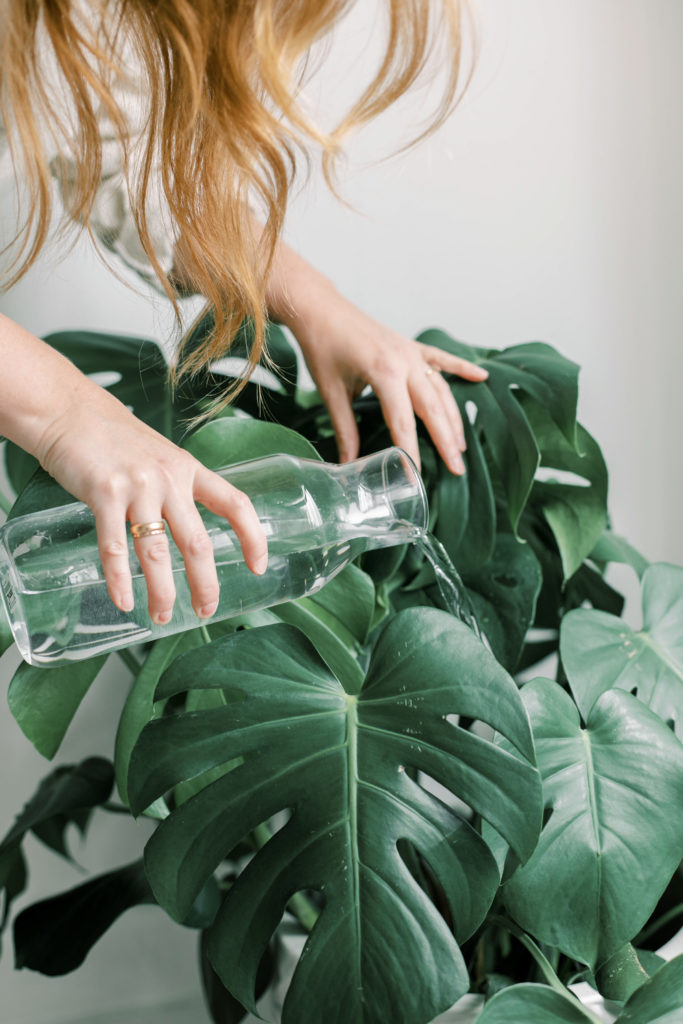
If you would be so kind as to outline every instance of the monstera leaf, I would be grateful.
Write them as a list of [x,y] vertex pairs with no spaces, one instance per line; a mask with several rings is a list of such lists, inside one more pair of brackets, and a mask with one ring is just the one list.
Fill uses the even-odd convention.
[[[510,347],[502,351],[475,348],[456,341],[440,330],[429,330],[419,335],[419,340],[481,364],[489,371],[489,379],[479,384],[453,379],[451,388],[462,411],[470,402],[476,408],[475,433],[483,438],[506,497],[507,512],[512,528],[516,530],[523,509],[529,497],[535,474],[540,463],[542,438],[537,438],[517,395],[530,398],[546,410],[572,450],[577,450],[576,417],[578,366],[562,356],[546,343],[534,342]],[[463,558],[472,547],[470,532],[482,533],[480,513],[491,509],[490,488],[487,494],[470,491],[468,521],[460,542]],[[453,479],[452,487],[469,490],[482,475],[478,472],[471,482],[467,476]],[[457,550],[448,549],[460,570],[469,567],[459,561]],[[443,475],[442,491],[450,477]],[[475,446],[475,464],[479,463],[479,454]]]
[[69,726],[81,703],[108,658],[104,655],[88,659],[75,664],[71,663],[51,667],[49,671],[23,662],[19,665],[11,680],[8,695],[9,709],[25,736],[45,758],[52,759],[57,752]]
[[[74,888],[28,906],[17,916],[13,927],[16,969],[27,967],[48,976],[60,976],[75,970],[82,964],[92,947],[123,913],[135,906],[155,903],[142,862],[139,860],[91,879]],[[193,907],[190,924],[194,928],[205,928],[214,918],[219,900],[218,888],[213,879],[200,894]]]
[[544,407],[528,399],[522,401],[523,408],[532,428],[541,452],[541,464],[544,480],[535,480],[531,494],[531,502],[544,516],[553,534],[560,553],[565,581],[573,575],[592,551],[604,531],[607,520],[607,471],[601,450],[589,433],[577,424],[578,452],[570,443]]
[[227,465],[278,453],[284,453],[303,458],[320,460],[319,456],[314,447],[303,437],[291,429],[277,424],[242,418],[219,418],[202,426],[184,442],[183,446],[200,461],[211,469],[218,469]]
[[477,1020],[477,1024],[519,1024],[523,1021],[527,1024],[596,1024],[596,1017],[584,1010],[578,1000],[567,991],[563,992],[545,985],[528,983],[510,986],[495,995],[485,1006]]
[[523,686],[522,697],[530,715],[549,816],[532,857],[504,886],[505,905],[519,924],[539,940],[594,968],[602,964],[642,928],[681,860],[683,849],[683,816],[672,812],[683,801],[683,747],[659,718],[634,697],[617,689],[604,692],[595,703],[584,727],[571,697],[554,682],[540,679]]
[[644,572],[642,579],[643,626],[641,630],[633,630],[621,619],[601,611],[578,609],[565,616],[561,633],[561,656],[577,704],[585,718],[601,693],[612,687],[630,691],[675,729],[677,735],[683,739],[683,567],[656,562]]
[[76,765],[63,765],[51,772],[42,782],[15,820],[12,826],[0,843],[0,894],[3,898],[3,905],[0,932],[4,929],[12,901],[24,890],[27,878],[27,871],[21,846],[27,833],[31,832],[45,844],[63,856],[70,858],[65,836],[68,825],[74,825],[84,834],[94,807],[106,801],[111,791],[113,780],[112,768],[109,762],[99,757],[91,757]]
[[[238,632],[178,658],[161,678],[157,698],[211,688],[222,691],[226,706],[165,716],[146,726],[132,755],[127,792],[137,812],[181,782],[223,766],[224,773],[176,809],[159,827],[146,847],[146,867],[156,898],[173,917],[183,921],[199,889],[250,830],[289,808],[289,820],[257,854],[231,888],[211,930],[210,953],[214,967],[234,996],[253,1012],[257,967],[290,897],[301,890],[318,890],[323,906],[296,971],[285,1005],[283,1024],[305,1021],[316,1024],[343,1013],[356,1024],[384,1024],[388,1020],[424,1024],[465,992],[470,982],[458,946],[481,922],[497,889],[498,873],[491,853],[472,827],[413,780],[414,770],[426,772],[491,822],[524,861],[533,849],[539,828],[540,790],[528,724],[515,683],[467,628],[442,611],[424,608],[398,614],[387,625],[376,644],[361,694],[348,694],[302,633],[284,624]],[[455,935],[407,868],[406,848],[417,850],[445,891]],[[512,745],[508,752],[448,720],[456,714],[483,719],[505,735]]]
[[[476,1024],[518,1024],[523,1021],[527,1024],[596,1024],[603,1019],[582,1006],[570,993],[535,984],[512,985],[496,995],[486,1004]],[[683,956],[679,956],[663,966],[629,998],[614,1024],[679,1024],[683,1018]]]

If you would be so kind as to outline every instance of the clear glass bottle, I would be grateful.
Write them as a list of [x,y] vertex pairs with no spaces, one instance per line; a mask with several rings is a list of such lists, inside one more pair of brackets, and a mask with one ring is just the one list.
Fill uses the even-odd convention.
[[217,472],[250,496],[265,530],[269,548],[269,567],[263,576],[256,576],[246,567],[237,538],[226,520],[198,506],[213,544],[220,586],[220,602],[212,620],[199,620],[193,610],[182,557],[169,534],[176,598],[171,621],[163,626],[152,623],[147,613],[146,583],[131,538],[129,544],[135,606],[130,613],[121,612],[109,598],[98,553],[94,518],[87,505],[75,503],[9,520],[0,530],[0,589],[14,638],[24,659],[35,666],[48,666],[86,658],[146,641],[314,593],[360,553],[369,549],[404,543],[424,534],[427,523],[427,499],[420,476],[410,457],[400,449],[392,448],[340,466],[284,455],[271,456],[227,467]]

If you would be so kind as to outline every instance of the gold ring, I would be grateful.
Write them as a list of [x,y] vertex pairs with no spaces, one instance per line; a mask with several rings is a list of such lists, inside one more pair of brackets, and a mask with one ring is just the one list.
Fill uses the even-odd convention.
[[166,525],[164,521],[155,521],[146,523],[130,524],[130,533],[134,539],[139,539],[145,537],[166,533]]

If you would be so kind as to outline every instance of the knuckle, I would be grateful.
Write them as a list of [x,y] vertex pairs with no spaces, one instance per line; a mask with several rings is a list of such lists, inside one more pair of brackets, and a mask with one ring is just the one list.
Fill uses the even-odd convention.
[[137,489],[144,490],[148,488],[152,481],[152,474],[147,467],[137,466],[130,471],[129,478],[132,485]]
[[100,543],[100,553],[102,558],[118,558],[127,554],[127,545],[120,540],[107,538]]
[[168,544],[166,540],[155,540],[145,543],[141,546],[143,558],[149,563],[162,564],[169,561],[170,555]]
[[233,512],[239,515],[247,514],[253,511],[253,506],[251,500],[244,492],[237,490],[233,490],[229,497],[229,501]]
[[371,368],[371,373],[373,378],[382,380],[388,383],[395,383],[403,379],[405,375],[401,370],[400,365],[395,361],[388,358],[386,354],[382,353],[375,356],[372,361]]
[[107,583],[116,590],[120,587],[128,584],[130,580],[128,571],[121,569],[107,572]]
[[213,546],[209,536],[205,530],[197,530],[190,535],[187,541],[186,548],[187,552],[190,557],[206,557],[213,553]]
[[94,481],[94,488],[96,492],[100,494],[102,499],[107,502],[114,501],[121,499],[126,491],[126,483],[124,475],[118,472],[115,472],[105,478]]

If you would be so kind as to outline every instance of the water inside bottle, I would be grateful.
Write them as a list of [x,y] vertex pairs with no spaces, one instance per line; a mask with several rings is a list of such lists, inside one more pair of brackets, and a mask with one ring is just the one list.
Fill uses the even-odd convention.
[[[194,612],[183,559],[171,536],[169,540],[176,596],[171,622],[158,627],[148,617],[146,582],[133,548],[130,552],[135,607],[131,613],[120,612],[109,598],[97,550],[97,538],[91,512],[83,505],[62,522],[61,510],[48,511],[26,531],[15,523],[7,541],[12,563],[0,576],[18,647],[33,664],[47,665],[79,659],[199,626],[200,621]],[[446,608],[482,637],[465,588],[441,543],[413,521],[397,517],[386,496],[358,488],[356,502],[336,478],[324,478],[315,496],[306,485],[290,489],[289,500],[274,511],[267,508],[258,510],[269,543],[269,567],[263,576],[255,576],[245,565],[238,539],[222,518],[206,512],[205,522],[212,541],[220,587],[220,601],[214,621],[316,592],[349,562],[367,549],[409,542],[415,543],[431,564]],[[403,496],[394,487],[393,498]],[[408,489],[408,504],[414,490]]]
[[[28,644],[33,664],[48,665],[66,660],[78,660],[132,644],[146,642],[170,633],[190,629],[211,621],[198,619],[192,606],[191,595],[181,556],[173,550],[173,573],[176,595],[171,622],[159,627],[150,620],[147,610],[147,591],[144,576],[133,567],[133,591],[135,607],[129,614],[119,611],[110,599],[103,579],[78,578],[79,569],[72,567],[69,577],[71,585],[66,593],[62,585],[45,586],[45,578],[36,590],[23,588],[20,597],[29,634],[20,646]],[[316,592],[362,550],[362,542],[345,540],[334,543],[321,543],[304,551],[292,551],[290,543],[271,540],[269,547],[269,566],[265,575],[257,576],[246,567],[239,545],[232,546],[223,542],[215,553],[220,592],[220,603],[214,619],[222,619],[221,607],[230,609],[232,615]]]

